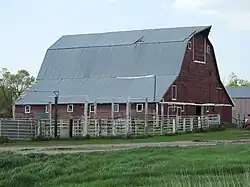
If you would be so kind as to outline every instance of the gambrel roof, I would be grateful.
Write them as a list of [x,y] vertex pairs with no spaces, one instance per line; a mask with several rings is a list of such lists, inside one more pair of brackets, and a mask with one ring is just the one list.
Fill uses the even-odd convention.
[[60,91],[59,103],[83,103],[86,99],[87,94],[89,102],[93,102],[98,98],[97,102],[105,103],[106,102],[110,103],[111,99],[115,98],[116,102],[126,102],[127,98],[149,98],[149,102],[153,100],[155,81],[156,78],[156,98],[162,98],[165,93],[179,74],[183,60],[188,40],[195,34],[206,30],[210,31],[211,26],[200,26],[196,27],[184,27],[157,29],[126,31],[102,33],[71,35],[63,36],[48,49],[37,77],[37,83],[33,85],[30,89],[16,104],[44,104],[49,102],[53,102],[53,95],[52,91]]

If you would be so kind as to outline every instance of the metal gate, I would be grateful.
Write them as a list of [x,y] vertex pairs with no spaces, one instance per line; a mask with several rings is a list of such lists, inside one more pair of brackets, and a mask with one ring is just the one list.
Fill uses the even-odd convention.
[[0,119],[0,136],[4,136],[10,138],[8,139],[16,140],[20,140],[31,139],[35,137],[36,133],[37,121],[35,120],[31,120],[23,119],[19,120],[5,119]]

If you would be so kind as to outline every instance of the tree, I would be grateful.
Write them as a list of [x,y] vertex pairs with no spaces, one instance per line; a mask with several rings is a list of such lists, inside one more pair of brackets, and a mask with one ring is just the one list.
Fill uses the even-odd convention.
[[10,117],[12,113],[11,112],[12,105],[27,89],[35,80],[35,78],[29,74],[30,73],[26,70],[19,70],[16,74],[9,71],[5,68],[3,68],[0,72],[0,116],[3,117]]
[[236,75],[236,74],[232,72],[230,75],[230,79],[227,85],[227,86],[231,87],[246,86],[250,86],[250,82],[249,80],[239,79]]

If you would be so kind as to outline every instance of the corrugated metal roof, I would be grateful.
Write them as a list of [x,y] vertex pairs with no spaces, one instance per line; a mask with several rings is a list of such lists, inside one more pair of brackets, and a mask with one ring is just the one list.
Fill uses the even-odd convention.
[[184,40],[195,32],[199,32],[205,29],[209,28],[209,26],[200,26],[196,27],[178,27],[172,28],[150,29],[138,30],[126,31],[112,32],[100,33],[88,34],[70,35],[64,36],[49,48],[50,49],[74,48],[85,47],[110,46],[115,45],[129,45],[134,43],[141,38],[144,43],[161,42],[165,42],[182,41]]
[[227,90],[229,94],[232,98],[250,98],[250,87],[248,86],[241,86],[237,87],[226,87]]
[[[73,95],[89,95],[89,102],[93,102],[98,97],[110,98],[110,100],[104,99],[97,102],[110,102],[111,98],[122,98],[117,102],[125,102],[127,97],[138,98],[149,98],[153,99],[154,78],[146,78],[126,80],[117,79],[117,77],[128,77],[153,75],[157,77],[157,97],[162,97],[169,87],[177,77],[180,71],[188,39],[195,33],[211,28],[209,27],[186,27],[159,29],[129,31],[65,36],[60,39],[48,49],[38,75],[37,78],[38,83],[33,86],[16,104],[43,104],[53,100],[53,95],[52,91],[56,90],[60,92],[59,103],[81,103],[85,101],[85,97],[77,97]],[[31,90],[36,90],[39,92],[31,92]],[[45,90],[52,92],[43,92]]]
[[[30,89],[25,95],[17,104],[42,104],[52,102],[54,102],[54,95],[52,91],[59,91],[60,96],[59,99],[59,103],[84,103],[86,99],[92,103],[96,101],[102,103],[110,103],[114,99],[117,103],[121,102],[122,103],[126,102],[129,97],[134,101],[141,102],[146,100],[143,98],[148,98],[149,102],[153,101],[154,97],[154,77],[147,77],[149,78],[129,79],[105,78],[93,78],[73,79],[51,80],[41,80]],[[166,85],[171,85],[177,76],[173,75],[166,75],[157,77],[156,92],[156,99],[160,100],[162,97],[162,95],[167,89]],[[84,95],[88,95],[87,99]]]
[[73,78],[96,77],[108,77],[125,76],[156,75],[161,75],[178,74],[180,70],[185,49],[183,42],[172,42],[174,43],[143,44],[124,46],[99,47],[87,48],[81,48],[62,50],[48,50],[42,66],[37,78],[49,80],[47,79]]

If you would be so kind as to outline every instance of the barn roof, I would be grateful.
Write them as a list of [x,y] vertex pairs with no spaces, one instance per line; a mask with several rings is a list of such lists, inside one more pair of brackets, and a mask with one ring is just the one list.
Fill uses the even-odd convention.
[[229,94],[232,98],[250,98],[250,86],[240,86],[238,87],[226,87],[227,90]]
[[32,86],[29,90],[16,104],[44,104],[53,101],[53,91],[60,91],[59,103],[83,103],[86,99],[85,95],[88,95],[88,101],[93,102],[98,98],[98,102],[110,102],[113,97],[118,102],[124,102],[128,97],[133,98],[148,98],[152,102],[154,95],[154,84],[156,76],[156,98],[161,98],[179,74],[188,40],[196,33],[207,30],[209,32],[211,26],[200,26],[196,27],[184,27],[127,31],[87,34],[71,35],[63,36],[48,49],[37,77],[37,83]]

